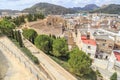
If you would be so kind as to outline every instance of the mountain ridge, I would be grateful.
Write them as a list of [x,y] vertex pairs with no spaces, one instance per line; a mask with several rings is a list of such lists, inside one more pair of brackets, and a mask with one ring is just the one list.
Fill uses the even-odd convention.
[[21,11],[17,10],[4,9],[0,9],[0,14],[3,12],[8,12],[10,14],[21,12],[36,13],[42,13],[46,15],[52,14],[53,15],[57,15],[68,14],[72,14],[77,13],[83,11],[83,12],[86,11],[92,13],[101,13],[116,14],[120,14],[120,4],[114,4],[104,5],[100,7],[95,4],[89,4],[83,7],[79,7],[67,8],[62,6],[49,3],[38,3],[36,4],[31,7],[25,9]]
[[96,10],[90,11],[90,13],[102,13],[115,14],[120,14],[120,4],[111,4],[103,6],[102,7]]
[[88,4],[83,7],[76,7],[70,8],[77,11],[89,11],[94,10],[98,8],[101,8],[95,4]]
[[35,13],[39,13],[50,14],[54,14],[52,15],[56,14],[61,15],[61,14],[74,13],[75,11],[68,8],[62,6],[49,3],[39,3],[34,5],[30,8],[27,8],[22,11],[24,12]]

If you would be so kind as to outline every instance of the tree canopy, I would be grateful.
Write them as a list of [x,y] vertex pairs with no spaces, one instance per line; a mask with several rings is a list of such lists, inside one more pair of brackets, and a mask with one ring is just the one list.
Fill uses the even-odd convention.
[[14,23],[9,21],[10,20],[4,19],[0,21],[0,30],[1,28],[5,28],[14,29],[15,28],[15,24]]
[[88,55],[87,56],[85,52],[84,54],[84,52],[79,50],[78,48],[74,48],[69,54],[70,54],[70,59],[68,61],[70,67],[72,72],[79,76],[81,76],[81,77],[85,75],[90,73],[91,72],[91,68],[90,68],[92,61]]
[[40,35],[36,37],[35,41],[35,45],[40,49],[46,53],[48,53],[52,50],[52,46],[50,45],[52,45],[52,41],[50,37],[46,35]]
[[110,78],[110,80],[117,80],[117,73],[116,72],[114,73],[113,74]]
[[40,13],[41,14],[32,14],[24,15],[17,17],[13,19],[12,19],[8,17],[5,18],[7,19],[11,19],[11,21],[15,23],[18,27],[22,24],[25,23],[25,19],[26,19],[30,22],[35,21],[37,21],[37,19],[44,19],[46,17],[44,15]]
[[16,26],[20,27],[19,26],[24,23],[25,23],[25,16],[21,16],[17,17],[11,20],[16,24]]
[[62,38],[58,38],[58,39],[53,40],[53,46],[52,44],[53,49],[53,53],[52,54],[57,57],[64,56],[66,56],[67,55],[68,47],[66,40]]
[[36,31],[32,29],[23,29],[23,36],[34,44],[34,41],[37,36],[38,35]]
[[9,21],[10,20],[4,19],[0,21],[0,29],[2,33],[8,36],[11,36],[12,29],[16,28],[15,27],[15,24],[14,23]]
[[44,19],[46,17],[44,15],[40,13],[41,14],[28,14],[26,17],[29,22],[34,21],[36,21],[38,19]]

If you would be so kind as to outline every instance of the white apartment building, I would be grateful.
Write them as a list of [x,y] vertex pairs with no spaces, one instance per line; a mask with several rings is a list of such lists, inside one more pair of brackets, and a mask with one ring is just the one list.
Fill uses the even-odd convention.
[[86,52],[86,54],[90,55],[91,58],[94,59],[96,52],[97,44],[96,46],[96,41],[94,39],[90,39],[85,36],[81,36],[82,46],[81,50],[85,52]]

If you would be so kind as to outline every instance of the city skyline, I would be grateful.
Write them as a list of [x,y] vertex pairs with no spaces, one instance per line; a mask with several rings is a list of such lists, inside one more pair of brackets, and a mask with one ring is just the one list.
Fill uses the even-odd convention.
[[95,1],[91,0],[83,0],[85,1],[79,0],[64,0],[66,1],[58,0],[41,0],[43,1],[39,0],[28,0],[30,1],[26,0],[0,0],[1,1],[0,4],[1,5],[0,9],[7,9],[18,10],[22,10],[26,8],[28,8],[32,6],[37,3],[44,2],[45,2],[49,3],[63,6],[68,8],[73,7],[82,7],[88,4],[95,4],[99,6],[110,4],[120,4],[120,1],[118,0],[103,0],[105,1],[99,0],[93,0]]

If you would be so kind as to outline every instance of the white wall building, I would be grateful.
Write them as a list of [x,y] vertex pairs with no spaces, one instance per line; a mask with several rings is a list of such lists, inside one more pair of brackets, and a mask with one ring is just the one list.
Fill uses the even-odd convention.
[[96,52],[97,44],[96,46],[96,41],[93,39],[89,39],[85,36],[81,36],[82,44],[82,51],[86,52],[86,54],[90,55],[91,58],[94,59]]
[[117,71],[120,71],[120,50],[113,50],[113,51],[109,60],[108,70],[109,68],[109,70],[114,69]]

